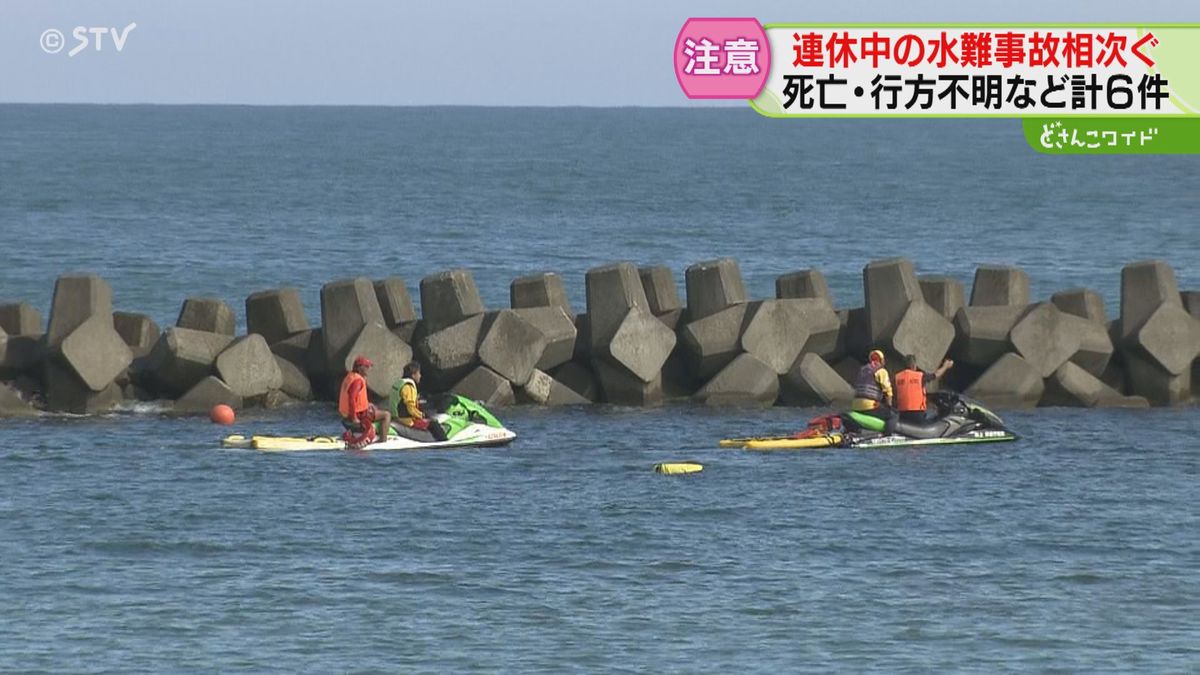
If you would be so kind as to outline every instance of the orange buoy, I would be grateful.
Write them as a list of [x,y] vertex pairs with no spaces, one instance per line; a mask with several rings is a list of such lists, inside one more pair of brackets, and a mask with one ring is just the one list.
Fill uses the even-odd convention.
[[210,410],[210,418],[213,423],[224,425],[232,425],[236,418],[234,410],[228,405],[224,404],[217,404]]

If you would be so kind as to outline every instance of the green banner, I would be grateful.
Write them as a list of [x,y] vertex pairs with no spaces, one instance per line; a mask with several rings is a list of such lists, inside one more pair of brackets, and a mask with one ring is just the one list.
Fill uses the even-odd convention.
[[1200,117],[1117,117],[1100,117],[1024,118],[1022,122],[1026,140],[1033,149],[1046,154],[1200,154]]

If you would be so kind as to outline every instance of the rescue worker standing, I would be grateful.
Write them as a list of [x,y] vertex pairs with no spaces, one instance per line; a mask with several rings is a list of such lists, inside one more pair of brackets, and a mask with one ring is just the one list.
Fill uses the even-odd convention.
[[896,408],[901,419],[907,422],[923,422],[928,421],[926,388],[929,383],[939,379],[955,364],[951,359],[945,359],[934,373],[925,372],[917,368],[915,356],[909,355],[906,360],[906,369],[896,373]]
[[868,357],[868,364],[860,368],[854,387],[854,399],[852,403],[852,410],[870,415],[885,421],[887,431],[891,431],[894,426],[895,415],[892,409],[893,401],[893,391],[888,372],[884,366],[886,360],[881,350],[872,350]]
[[361,448],[377,440],[374,425],[376,421],[381,422],[382,440],[386,441],[390,430],[391,416],[387,411],[377,410],[375,406],[369,402],[367,390],[366,372],[374,364],[364,356],[357,356],[354,361],[351,372],[346,375],[340,387],[338,401],[339,413],[346,431],[343,438],[350,448]]

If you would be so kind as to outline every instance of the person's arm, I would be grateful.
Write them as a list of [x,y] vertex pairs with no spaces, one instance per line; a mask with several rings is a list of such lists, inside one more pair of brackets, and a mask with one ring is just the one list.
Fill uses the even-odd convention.
[[889,375],[886,369],[881,367],[876,372],[875,376],[878,384],[884,395],[884,399],[887,404],[891,406],[893,399],[893,391]]
[[424,415],[420,408],[415,387],[406,385],[401,389],[401,397],[408,417],[414,420],[424,419]]
[[954,363],[952,359],[945,359],[937,369],[933,375],[933,379],[940,380],[949,369],[953,367]]

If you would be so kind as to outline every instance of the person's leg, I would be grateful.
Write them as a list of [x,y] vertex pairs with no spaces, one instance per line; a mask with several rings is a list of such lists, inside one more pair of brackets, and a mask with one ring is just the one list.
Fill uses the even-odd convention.
[[386,441],[391,433],[391,416],[389,411],[376,409],[375,414],[375,420],[380,422],[380,428],[379,441]]

